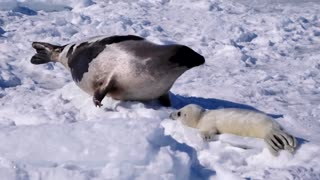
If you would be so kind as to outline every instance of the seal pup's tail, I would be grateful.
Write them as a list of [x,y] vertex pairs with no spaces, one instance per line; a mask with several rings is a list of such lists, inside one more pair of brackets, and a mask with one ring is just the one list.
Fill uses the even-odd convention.
[[289,152],[293,152],[296,146],[297,142],[295,137],[279,129],[280,130],[273,130],[269,133],[268,133],[264,139],[264,140],[266,143],[268,148],[273,155],[277,156],[279,151],[282,150],[288,150]]
[[33,48],[36,49],[37,53],[31,58],[31,63],[34,64],[42,64],[47,63],[53,61],[57,61],[60,53],[61,53],[64,48],[64,46],[60,46],[54,45],[48,43],[42,42],[33,42],[32,45]]

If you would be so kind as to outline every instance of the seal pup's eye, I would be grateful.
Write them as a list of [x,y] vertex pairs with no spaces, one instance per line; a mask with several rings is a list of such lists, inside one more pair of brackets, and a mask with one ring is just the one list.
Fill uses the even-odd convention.
[[177,115],[179,118],[181,116],[181,112],[178,112]]

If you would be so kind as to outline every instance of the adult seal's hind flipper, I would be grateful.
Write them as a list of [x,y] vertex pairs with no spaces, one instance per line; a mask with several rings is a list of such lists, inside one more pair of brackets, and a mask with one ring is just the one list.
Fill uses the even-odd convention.
[[54,45],[48,43],[42,42],[33,42],[32,45],[33,48],[36,49],[36,53],[37,52],[31,59],[31,63],[34,64],[42,64],[54,61],[57,61],[58,59],[59,54],[63,51],[64,46],[60,46]]

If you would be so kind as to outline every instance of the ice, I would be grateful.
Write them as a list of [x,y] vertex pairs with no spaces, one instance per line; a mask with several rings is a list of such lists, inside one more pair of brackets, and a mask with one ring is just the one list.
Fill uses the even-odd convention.
[[[120,1],[114,0],[56,0],[0,0],[0,179],[10,180],[17,179],[26,180],[51,179],[56,180],[145,179],[302,179],[320,179],[320,71],[319,55],[320,47],[320,1],[312,0],[301,1],[295,0],[242,1],[196,0],[181,1],[177,0]],[[171,90],[172,107],[164,108],[155,103],[121,102],[107,98],[103,99],[103,108],[97,108],[93,105],[91,97],[77,87],[73,81],[69,72],[60,64],[52,63],[36,66],[29,62],[35,51],[31,46],[32,41],[42,41],[62,45],[101,35],[111,36],[121,34],[135,34],[157,43],[166,44],[179,43],[189,46],[206,57],[206,63],[183,74],[175,83]],[[271,155],[261,139],[246,138],[225,134],[217,136],[215,140],[210,142],[203,142],[197,130],[186,127],[167,118],[172,111],[194,102],[208,109],[229,108],[242,108],[261,111],[273,117],[290,133],[298,137],[299,147],[294,154],[283,151],[277,158]]]
[[0,3],[0,10],[12,10],[20,12],[22,11],[26,14],[30,15],[34,15],[35,11],[43,10],[44,11],[61,11],[76,8],[86,7],[91,5],[95,3],[94,2],[90,0],[82,0],[78,1],[74,0],[1,0]]

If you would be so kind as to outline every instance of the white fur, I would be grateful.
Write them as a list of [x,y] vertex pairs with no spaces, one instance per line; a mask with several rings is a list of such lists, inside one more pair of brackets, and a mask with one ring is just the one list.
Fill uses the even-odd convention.
[[63,50],[60,54],[58,59],[57,61],[64,65],[66,69],[70,71],[70,69],[68,65],[68,63],[67,52],[68,52],[70,48],[74,43],[72,44],[68,44]]
[[206,140],[211,140],[215,134],[222,133],[236,134],[235,135],[252,137],[264,139],[268,146],[268,148],[272,154],[277,155],[279,150],[284,149],[288,150],[292,152],[296,146],[296,139],[292,136],[282,130],[279,124],[265,114],[250,110],[230,108],[228,109],[206,110],[203,109],[199,106],[191,104],[186,106],[179,110],[171,114],[170,117],[175,120],[180,120],[184,125],[195,128],[199,129],[203,138]]

